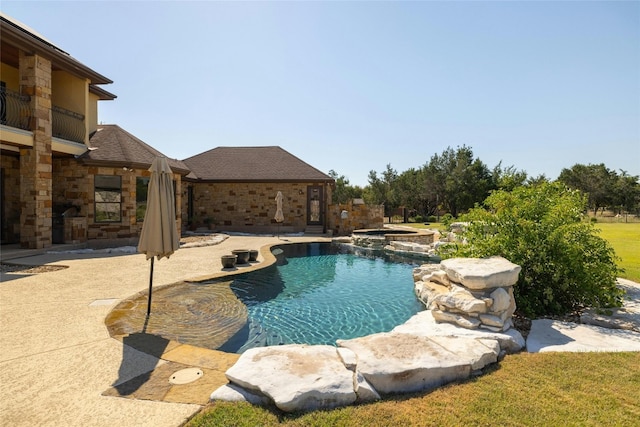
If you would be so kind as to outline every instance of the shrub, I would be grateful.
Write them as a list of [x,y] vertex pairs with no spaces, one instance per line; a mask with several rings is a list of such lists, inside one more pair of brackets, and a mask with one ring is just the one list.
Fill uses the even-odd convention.
[[437,221],[437,217],[433,215],[429,216],[428,216],[426,221],[432,223],[438,222]]
[[454,222],[454,217],[449,213],[447,213],[442,216],[441,221],[446,227],[449,227],[452,222]]
[[420,215],[417,215],[411,219],[414,221],[412,222],[419,223],[423,222],[423,217]]
[[459,244],[443,253],[443,257],[460,256],[475,257],[502,256],[522,267],[518,282],[514,289],[518,310],[524,315],[533,317],[552,314],[564,314],[585,307],[605,308],[620,305],[622,291],[616,287],[617,270],[614,250],[605,240],[598,236],[592,223],[580,222],[586,203],[585,197],[578,191],[570,190],[560,183],[542,183],[537,185],[519,187],[510,192],[496,191],[485,200],[484,207],[476,207],[459,219],[471,223],[462,234],[467,244]]

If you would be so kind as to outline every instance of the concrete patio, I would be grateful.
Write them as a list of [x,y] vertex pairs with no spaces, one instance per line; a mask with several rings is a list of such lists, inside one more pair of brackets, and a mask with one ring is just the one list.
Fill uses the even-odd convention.
[[[62,270],[30,275],[2,273],[0,291],[0,368],[3,373],[0,390],[0,424],[8,426],[36,425],[41,426],[178,426],[195,414],[217,384],[208,384],[204,394],[186,392],[189,386],[178,386],[174,392],[139,389],[137,399],[109,396],[108,390],[156,368],[154,375],[167,374],[161,382],[167,382],[171,373],[186,366],[198,366],[211,372],[224,372],[226,363],[216,352],[168,343],[161,354],[149,355],[110,337],[104,322],[106,315],[119,301],[149,288],[149,261],[141,254],[96,253],[92,254],[54,253],[32,255],[28,251],[25,257],[15,258],[7,262],[34,265],[61,265],[69,267]],[[229,275],[238,271],[222,271],[220,256],[238,248],[260,248],[282,243],[327,240],[320,237],[234,236],[217,245],[178,250],[170,259],[163,259],[155,263],[154,288],[184,280]],[[264,262],[265,251],[258,256],[258,261]],[[186,401],[198,403],[169,403]]]

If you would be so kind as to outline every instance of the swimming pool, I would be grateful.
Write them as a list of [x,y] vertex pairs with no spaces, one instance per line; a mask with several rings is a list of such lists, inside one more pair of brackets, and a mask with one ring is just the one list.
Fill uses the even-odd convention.
[[231,339],[222,346],[221,350],[240,353],[249,348],[294,343],[335,345],[336,339],[348,339],[391,330],[424,308],[414,295],[412,273],[416,261],[392,262],[380,256],[354,253],[343,246],[326,243],[312,244],[284,245],[276,249],[278,262],[271,267],[238,276],[231,284],[231,289],[247,308],[248,320],[244,327]]
[[348,339],[391,330],[424,308],[414,294],[412,272],[415,266],[424,261],[331,243],[304,243],[278,246],[272,249],[278,260],[273,266],[225,278],[202,282],[182,282],[154,290],[152,315],[146,320],[147,295],[141,294],[121,302],[109,314],[105,322],[111,336],[122,336],[141,331],[185,344],[229,352],[240,353],[251,347],[296,343],[335,345],[336,339]]

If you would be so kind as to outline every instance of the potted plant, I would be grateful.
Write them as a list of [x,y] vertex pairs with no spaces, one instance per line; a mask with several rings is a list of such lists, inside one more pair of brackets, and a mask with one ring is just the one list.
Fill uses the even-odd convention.
[[235,266],[237,258],[237,255],[223,255],[221,258],[222,265],[225,269],[229,268],[233,268]]

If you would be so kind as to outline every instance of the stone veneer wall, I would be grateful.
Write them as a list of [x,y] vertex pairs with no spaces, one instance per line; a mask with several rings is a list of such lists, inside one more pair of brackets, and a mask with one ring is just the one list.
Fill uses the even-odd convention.
[[[150,172],[145,169],[130,170],[117,167],[98,167],[81,165],[73,159],[54,159],[54,166],[55,176],[53,190],[54,197],[53,204],[71,204],[81,209],[75,216],[86,218],[86,231],[88,240],[103,239],[137,238],[143,224],[136,221],[136,177],[150,176]],[[117,223],[95,223],[94,175],[110,175],[121,176],[122,182],[122,221]],[[176,195],[176,204],[177,212],[176,227],[180,229],[180,222],[181,191],[177,190]],[[173,174],[178,190],[181,185],[181,175]]]
[[20,217],[21,213],[20,204],[20,160],[18,155],[4,155],[0,156],[0,166],[3,171],[3,180],[2,184],[3,188],[0,189],[4,195],[4,214],[1,219],[1,223],[2,243],[19,243],[20,233]]
[[[193,221],[195,226],[203,226],[208,218],[212,221],[212,228],[222,231],[239,231],[252,233],[275,232],[278,228],[282,232],[303,232],[307,226],[307,186],[323,186],[325,202],[331,196],[329,186],[320,184],[300,182],[286,183],[234,182],[232,183],[188,183],[183,186],[182,197],[182,224],[188,224],[188,207],[187,186],[193,186],[193,204],[194,216]],[[283,206],[284,221],[280,226],[275,222],[276,204],[275,198],[279,190],[284,195]]]
[[[354,204],[350,201],[346,204],[337,204],[329,206],[329,212],[328,229],[332,230],[334,235],[350,235],[355,229],[382,228],[384,219],[384,205],[378,205]],[[342,211],[347,211],[347,219],[342,219],[341,215]]]
[[21,211],[20,220],[20,233],[21,247],[35,249],[50,247],[52,243],[52,135],[51,96],[51,62],[38,55],[29,55],[20,50],[19,55],[20,82],[22,94],[30,96],[30,105],[32,113],[30,128],[33,133],[33,148],[20,148],[20,169],[21,173],[20,190]]

